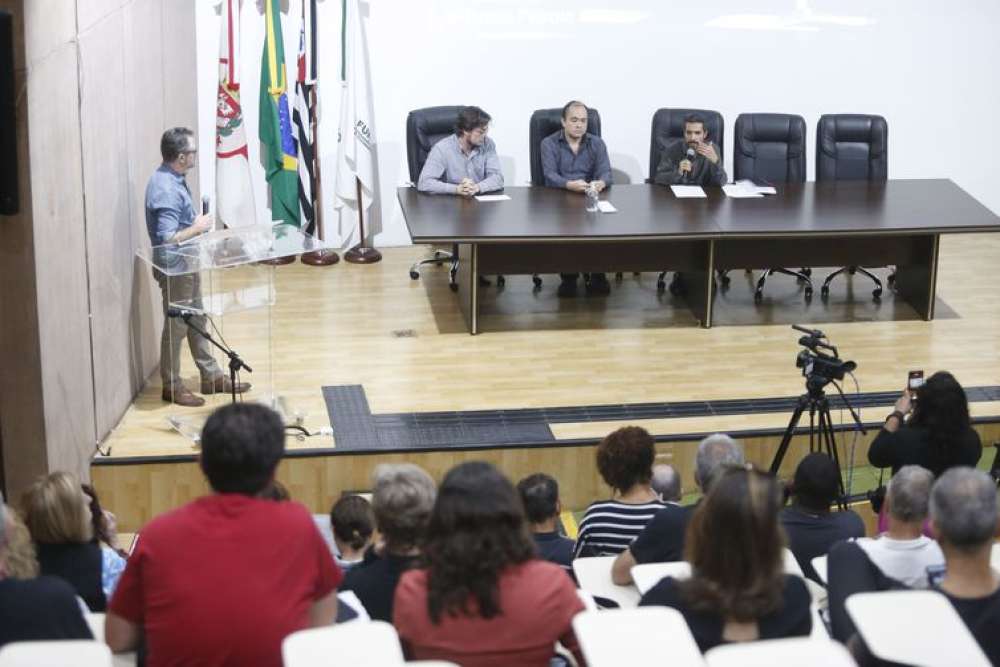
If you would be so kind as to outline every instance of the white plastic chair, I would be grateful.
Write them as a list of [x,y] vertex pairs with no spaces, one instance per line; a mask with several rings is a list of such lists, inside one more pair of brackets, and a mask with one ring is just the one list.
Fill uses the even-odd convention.
[[[85,618],[96,641],[103,643],[105,642],[105,623],[106,617],[105,613],[89,612],[85,614]],[[134,667],[137,663],[137,654],[134,652],[115,654],[112,655],[112,663],[113,667]]]
[[578,613],[573,620],[573,629],[589,667],[616,667],[633,664],[639,665],[651,664],[655,656],[669,656],[670,667],[703,667],[705,663],[698,647],[682,615],[676,610],[664,607],[645,607]]
[[592,595],[581,589],[576,589],[577,595],[583,604],[586,611],[598,611],[598,606]]
[[613,600],[622,608],[633,608],[637,606],[640,596],[634,585],[621,586],[614,583],[611,577],[611,571],[615,556],[601,557],[578,558],[573,561],[573,569],[581,589],[596,597],[601,597]]
[[965,667],[986,667],[990,662],[948,599],[936,591],[888,591],[872,593],[858,593],[846,598],[846,609],[870,651],[880,659],[925,667],[952,667],[959,664]]
[[846,648],[837,642],[825,641],[817,641],[811,638],[790,638],[786,639],[767,640],[730,644],[716,647],[705,653],[705,661],[709,667],[773,667],[777,665],[808,665],[812,667],[855,667],[856,663]]
[[797,560],[791,550],[786,547],[783,548],[784,568],[785,572],[789,574],[794,574],[804,578],[805,575]]
[[828,584],[827,577],[827,555],[821,555],[811,559],[811,565],[816,572],[819,578],[824,584]]
[[992,547],[991,552],[991,567],[995,570],[1000,571],[1000,543],[995,542]]
[[357,620],[346,623],[298,631],[286,637],[282,643],[282,656],[285,667],[338,667],[382,667],[404,665],[404,658],[397,633],[391,624],[381,621],[364,621]]
[[112,667],[112,655],[110,649],[102,642],[91,640],[55,640],[47,641],[13,642],[0,649],[0,667],[64,667],[72,665],[74,667]]

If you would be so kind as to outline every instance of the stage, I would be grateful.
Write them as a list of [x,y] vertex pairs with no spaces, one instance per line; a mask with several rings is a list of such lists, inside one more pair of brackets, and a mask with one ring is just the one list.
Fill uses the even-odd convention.
[[[541,470],[559,478],[565,507],[575,510],[608,493],[594,469],[593,446],[603,435],[623,424],[641,424],[657,437],[659,458],[680,467],[686,491],[692,491],[693,444],[705,433],[721,430],[741,436],[752,460],[766,467],[805,383],[795,363],[800,333],[789,328],[794,322],[823,330],[845,359],[856,361],[860,395],[849,377],[842,387],[867,424],[879,425],[911,369],[951,370],[970,393],[970,409],[986,446],[981,466],[993,463],[992,444],[1000,435],[1000,292],[995,282],[1000,256],[1000,234],[956,234],[941,238],[935,321],[924,322],[911,307],[888,291],[874,303],[869,280],[860,275],[834,280],[828,301],[819,297],[818,284],[829,270],[815,267],[816,295],[807,303],[795,278],[777,275],[768,280],[762,305],[753,304],[753,280],[738,270],[713,304],[717,327],[700,330],[682,298],[657,290],[655,273],[625,274],[607,297],[556,298],[557,275],[544,275],[540,292],[533,291],[530,276],[507,276],[506,286],[481,289],[481,335],[469,337],[455,295],[447,287],[447,267],[425,267],[420,281],[409,280],[408,265],[427,254],[426,247],[387,248],[382,263],[314,268],[297,263],[276,269],[277,304],[273,314],[275,388],[311,434],[333,426],[333,434],[288,439],[288,456],[278,471],[294,497],[320,513],[343,491],[368,489],[372,467],[381,462],[414,461],[438,478],[456,462],[478,457],[496,462],[513,478]],[[102,446],[91,471],[103,502],[117,513],[120,530],[135,531],[153,516],[206,491],[196,464],[197,449],[168,425],[166,416],[178,410],[162,402],[156,373]],[[865,465],[867,437],[845,430],[837,436],[845,467],[854,442],[853,492],[857,493],[877,484],[877,473]],[[251,364],[266,352],[264,342],[228,327],[225,338]],[[831,386],[829,392],[835,426],[851,426]],[[789,471],[807,448],[797,437],[785,462]],[[183,374],[194,388],[198,375],[186,353]],[[216,395],[201,411],[206,414],[229,398]]]

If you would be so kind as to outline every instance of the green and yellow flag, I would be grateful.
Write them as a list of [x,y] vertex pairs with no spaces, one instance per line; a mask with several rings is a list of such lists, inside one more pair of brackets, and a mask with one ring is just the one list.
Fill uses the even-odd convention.
[[264,159],[266,179],[270,187],[272,219],[287,224],[300,225],[298,194],[297,156],[287,95],[287,84],[282,33],[280,19],[279,0],[265,0],[265,39],[261,71],[259,134]]

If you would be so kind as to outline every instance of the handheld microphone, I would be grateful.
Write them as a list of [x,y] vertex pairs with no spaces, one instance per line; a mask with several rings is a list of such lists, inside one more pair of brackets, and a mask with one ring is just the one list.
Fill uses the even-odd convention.
[[686,159],[692,163],[692,169],[684,174],[684,179],[685,181],[690,179],[693,169],[693,163],[696,156],[696,152],[693,148],[689,146],[686,152]]
[[175,318],[180,317],[186,320],[191,317],[197,315],[195,311],[184,308],[168,307],[167,312],[167,316],[170,318]]

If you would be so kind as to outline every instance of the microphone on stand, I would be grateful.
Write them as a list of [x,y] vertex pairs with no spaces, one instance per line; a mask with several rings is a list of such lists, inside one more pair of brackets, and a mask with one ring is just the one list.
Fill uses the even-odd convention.
[[172,318],[180,317],[186,320],[189,318],[198,314],[196,311],[191,310],[184,308],[172,307],[168,307],[167,312],[167,317]]
[[210,205],[211,201],[208,195],[202,197],[202,214],[205,215],[209,213],[210,209]]

